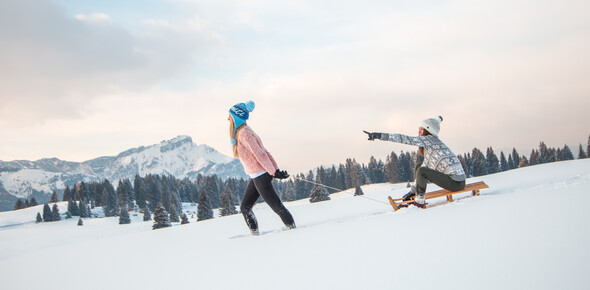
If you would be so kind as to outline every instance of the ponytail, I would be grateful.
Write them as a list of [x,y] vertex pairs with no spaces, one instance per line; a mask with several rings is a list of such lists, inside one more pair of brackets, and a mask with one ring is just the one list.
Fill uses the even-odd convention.
[[[237,146],[238,142],[237,137],[238,134],[241,130],[244,127],[245,123],[239,126],[236,131],[235,125],[235,121],[234,123],[233,118],[232,116],[232,120],[230,123],[229,131],[229,135],[231,140],[235,140],[235,142],[233,142],[232,149],[234,158],[239,158],[239,155],[237,150]],[[235,136],[234,134],[235,131]]]

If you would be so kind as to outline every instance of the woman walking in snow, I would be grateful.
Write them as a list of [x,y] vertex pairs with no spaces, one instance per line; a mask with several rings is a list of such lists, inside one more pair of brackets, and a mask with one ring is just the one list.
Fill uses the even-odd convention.
[[375,133],[364,132],[368,134],[368,140],[377,140],[389,141],[411,145],[419,146],[418,153],[424,157],[424,162],[416,165],[415,179],[415,183],[410,192],[404,196],[404,200],[409,200],[413,197],[415,197],[413,204],[421,208],[425,208],[425,195],[427,182],[430,181],[443,188],[452,191],[462,190],[465,186],[466,175],[458,158],[438,137],[440,129],[440,123],[444,120],[440,116],[437,118],[431,118],[421,121],[419,129],[419,136],[415,137],[401,134]]
[[254,102],[250,101],[246,103],[240,103],[235,105],[229,110],[230,134],[234,157],[239,158],[246,172],[251,178],[248,184],[240,207],[241,211],[250,230],[253,235],[259,235],[258,224],[252,209],[257,200],[261,196],[274,212],[278,214],[288,229],[294,229],[296,226],[293,218],[291,214],[281,201],[272,184],[273,177],[279,179],[284,179],[289,177],[288,172],[279,170],[276,162],[272,156],[264,147],[260,139],[257,135],[246,123],[250,113],[254,110],[255,106]]

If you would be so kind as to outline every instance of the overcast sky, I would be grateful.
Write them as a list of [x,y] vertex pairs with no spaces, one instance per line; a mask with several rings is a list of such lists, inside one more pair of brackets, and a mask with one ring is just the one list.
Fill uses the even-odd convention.
[[0,161],[54,157],[70,161],[84,161],[101,156],[117,154],[129,148],[152,144],[181,135],[190,135],[196,144],[207,144],[230,156],[227,110],[236,103],[252,100],[257,104],[249,122],[282,168],[296,173],[321,165],[344,162],[347,157],[366,163],[371,155],[383,160],[390,151],[412,151],[417,148],[386,142],[368,142],[362,130],[403,133],[416,136],[420,120],[443,115],[440,137],[458,154],[485,148],[531,150],[542,141],[553,147],[586,145],[590,131],[590,22],[588,1],[496,1],[360,1],[180,0],[95,1],[89,0],[0,0]]

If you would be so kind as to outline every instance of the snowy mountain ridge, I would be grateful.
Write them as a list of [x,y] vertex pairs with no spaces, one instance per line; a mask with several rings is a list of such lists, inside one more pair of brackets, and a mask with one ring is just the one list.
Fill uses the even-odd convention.
[[194,180],[198,174],[207,175],[215,174],[224,179],[231,177],[246,177],[241,164],[238,160],[222,154],[206,144],[196,145],[190,136],[179,136],[170,140],[165,140],[157,144],[129,149],[115,156],[105,156],[82,162],[73,162],[65,161],[55,158],[47,158],[34,161],[21,160],[8,162],[0,161],[0,211],[12,209],[17,198],[29,198],[33,196],[44,199],[54,191],[61,192],[66,186],[70,186],[81,181],[88,182],[107,179],[115,184],[121,179],[133,179],[135,175],[144,176],[150,174],[171,175],[177,178],[188,178]]

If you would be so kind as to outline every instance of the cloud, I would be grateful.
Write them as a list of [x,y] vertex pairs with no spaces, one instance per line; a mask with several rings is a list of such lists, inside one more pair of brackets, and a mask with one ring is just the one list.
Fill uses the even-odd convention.
[[81,21],[92,22],[111,22],[112,20],[109,16],[103,13],[92,13],[87,15],[85,14],[78,14],[74,16],[74,18]]
[[51,118],[78,118],[92,111],[94,101],[106,95],[117,93],[145,91],[184,72],[195,64],[193,56],[202,44],[220,42],[223,37],[207,30],[197,18],[189,19],[181,26],[174,25],[153,27],[145,26],[145,30],[132,32],[120,25],[106,14],[99,12],[68,16],[60,6],[41,0],[25,0],[21,1],[3,1],[0,5],[0,38],[3,44],[0,48],[0,77],[4,80],[0,90],[0,126],[26,126],[44,121]]

